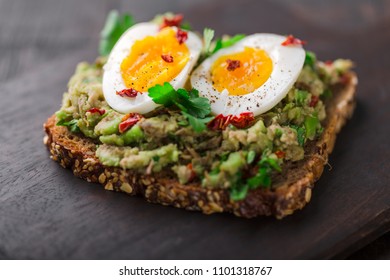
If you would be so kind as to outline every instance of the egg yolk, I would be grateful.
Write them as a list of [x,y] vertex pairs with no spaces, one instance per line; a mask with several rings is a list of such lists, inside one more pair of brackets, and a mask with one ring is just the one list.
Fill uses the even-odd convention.
[[213,85],[215,89],[221,92],[225,89],[229,90],[229,95],[244,95],[252,92],[264,84],[271,75],[273,67],[272,60],[264,50],[246,47],[243,51],[237,53],[221,56],[214,62],[211,68],[211,76]]
[[171,28],[164,28],[156,36],[148,36],[141,40],[136,41],[133,45],[128,56],[122,62],[120,67],[122,77],[126,86],[142,92],[157,84],[161,84],[172,80],[182,71],[189,59],[190,53],[187,47],[183,42],[181,45],[176,37],[176,31]]

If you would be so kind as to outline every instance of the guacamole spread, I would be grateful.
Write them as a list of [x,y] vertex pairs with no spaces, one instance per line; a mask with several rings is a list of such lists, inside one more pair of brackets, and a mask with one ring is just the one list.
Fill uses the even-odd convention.
[[[80,63],[68,85],[68,90],[63,97],[61,109],[56,113],[58,125],[67,126],[70,131],[81,134],[95,141],[97,146],[96,155],[104,165],[119,167],[146,174],[157,172],[164,172],[176,177],[181,184],[199,183],[206,188],[225,188],[230,190],[231,198],[236,200],[243,199],[250,188],[272,188],[271,175],[282,171],[285,162],[302,160],[305,155],[305,145],[320,136],[323,129],[322,124],[326,117],[325,103],[332,96],[331,86],[342,81],[344,73],[351,67],[351,62],[346,60],[337,60],[331,63],[317,62],[314,54],[307,52],[305,64],[298,79],[285,98],[269,111],[259,116],[245,128],[238,128],[230,124],[223,129],[211,129],[206,126],[204,130],[195,129],[191,122],[177,107],[161,107],[139,119],[134,125],[124,131],[119,127],[126,115],[114,111],[105,101],[102,90],[102,67],[106,61],[104,57],[98,58],[94,64]],[[215,116],[207,116],[204,122],[210,121]]]

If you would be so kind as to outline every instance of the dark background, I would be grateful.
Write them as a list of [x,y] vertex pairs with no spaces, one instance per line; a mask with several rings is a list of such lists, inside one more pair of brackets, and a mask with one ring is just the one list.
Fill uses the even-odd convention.
[[[389,230],[389,155],[390,29],[390,1],[345,0],[341,1],[291,1],[285,0],[267,1],[243,0],[155,1],[147,0],[125,1],[69,0],[64,1],[42,0],[0,0],[0,92],[1,96],[0,125],[2,132],[0,136],[0,258],[248,258],[339,258],[390,259],[390,233],[382,235]],[[359,77],[358,104],[355,115],[340,136],[330,162],[334,167],[332,171],[326,171],[314,190],[312,202],[303,210],[280,222],[269,218],[246,221],[226,215],[209,216],[145,203],[142,199],[106,192],[76,178],[48,159],[48,154],[41,142],[41,126],[45,119],[59,108],[62,94],[66,89],[66,83],[79,60],[93,61],[96,56],[100,30],[103,26],[106,14],[113,8],[132,13],[137,21],[149,21],[155,14],[167,11],[182,12],[195,30],[210,27],[217,31],[217,35],[241,33],[269,32],[295,35],[309,42],[307,48],[316,52],[320,59],[350,58],[356,62]],[[281,228],[286,235],[308,234],[306,242],[302,235],[290,249],[301,248],[301,252],[284,251],[284,247],[269,243],[263,252],[239,248],[244,239],[261,240],[272,233]],[[224,242],[219,242],[225,236],[219,236],[219,232],[228,236]],[[232,249],[214,247],[222,244]],[[193,230],[200,227],[198,236]],[[280,240],[288,238],[281,233]]]

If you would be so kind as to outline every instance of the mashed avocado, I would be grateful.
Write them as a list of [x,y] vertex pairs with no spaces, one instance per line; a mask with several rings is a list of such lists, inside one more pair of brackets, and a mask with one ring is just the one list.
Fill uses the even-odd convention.
[[[127,131],[120,133],[119,126],[125,115],[114,111],[104,99],[102,91],[102,68],[106,58],[99,58],[94,64],[80,63],[68,85],[68,92],[64,94],[61,110],[56,113],[58,124],[68,126],[71,131],[81,133],[95,141],[98,146],[96,154],[102,163],[108,166],[117,166],[143,173],[166,171],[178,177],[179,181],[184,184],[194,180],[200,181],[205,188],[231,188],[232,199],[242,199],[248,189],[258,186],[271,187],[270,174],[280,171],[284,161],[298,161],[304,158],[304,147],[307,142],[315,139],[323,132],[321,123],[326,117],[325,103],[331,92],[331,85],[339,82],[341,77],[351,66],[349,61],[337,60],[330,65],[315,61],[313,53],[307,53],[305,64],[298,79],[285,98],[271,110],[257,118],[251,126],[241,130],[231,125],[222,131],[206,130],[199,133],[195,132],[186,119],[179,111],[172,109],[159,109],[147,115]],[[91,108],[101,108],[103,113],[92,113]]]

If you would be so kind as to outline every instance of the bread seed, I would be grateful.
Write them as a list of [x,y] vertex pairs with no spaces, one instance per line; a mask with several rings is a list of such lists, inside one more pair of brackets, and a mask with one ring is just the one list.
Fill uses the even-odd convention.
[[113,184],[110,182],[109,182],[105,185],[105,189],[108,190],[112,191],[113,189]]
[[305,194],[305,200],[307,203],[311,200],[311,196],[312,192],[310,188],[307,188]]
[[120,188],[121,190],[125,192],[130,194],[131,192],[132,194],[133,188],[129,185],[131,184],[125,183],[123,183]]
[[98,181],[99,179],[99,183],[104,184],[106,180],[106,177],[104,173],[103,173],[99,176]]

